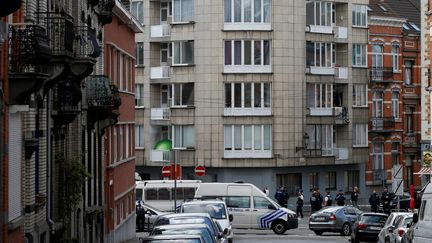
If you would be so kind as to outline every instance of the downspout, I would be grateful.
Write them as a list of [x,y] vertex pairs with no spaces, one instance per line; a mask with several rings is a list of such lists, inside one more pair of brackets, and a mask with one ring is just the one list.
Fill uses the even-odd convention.
[[47,105],[46,120],[46,129],[47,151],[47,176],[46,180],[47,190],[47,203],[46,220],[48,224],[51,236],[54,232],[54,222],[52,219],[53,198],[52,193],[52,146],[51,129],[50,124],[51,126],[51,110],[52,112],[51,95],[52,93],[51,90],[47,92],[46,97],[47,102],[46,107]]

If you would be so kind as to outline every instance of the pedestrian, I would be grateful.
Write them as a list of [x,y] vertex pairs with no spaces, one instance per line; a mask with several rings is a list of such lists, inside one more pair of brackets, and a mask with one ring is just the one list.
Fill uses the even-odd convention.
[[327,207],[332,206],[333,199],[330,193],[330,191],[328,191],[327,190],[326,195],[324,198],[324,206]]
[[279,202],[277,203],[283,207],[286,207],[287,206],[287,202],[288,198],[287,199],[287,194],[284,190],[284,187],[281,186],[277,192],[276,191],[274,198],[275,196],[275,199]]
[[266,185],[263,190],[263,192],[267,195],[265,196],[269,196],[269,191]]
[[339,189],[339,191],[335,198],[336,202],[337,205],[339,206],[343,206],[345,205],[345,201],[346,199],[344,195],[342,188],[340,191]]
[[383,192],[382,191],[381,201],[383,205],[383,209],[384,213],[389,214],[390,214],[390,206],[391,196],[388,190],[387,186],[385,186]]
[[358,204],[359,190],[357,186],[356,185],[353,189],[353,190],[351,194],[351,199],[352,205],[353,207],[357,207],[358,209]]
[[303,210],[304,200],[303,191],[300,189],[297,194],[296,211],[296,213],[299,218],[303,218],[304,217],[303,214]]
[[371,207],[371,212],[375,212],[375,214],[378,210],[378,206],[380,202],[380,199],[375,190],[373,190],[373,192],[370,197],[369,199],[369,203]]
[[136,224],[138,228],[138,231],[144,231],[145,215],[145,210],[142,204],[141,205],[141,201],[138,201],[138,204],[136,206],[136,213],[137,215],[136,220]]
[[313,213],[320,210],[322,207],[323,198],[319,191],[319,188],[315,188],[310,199],[311,209],[312,213]]

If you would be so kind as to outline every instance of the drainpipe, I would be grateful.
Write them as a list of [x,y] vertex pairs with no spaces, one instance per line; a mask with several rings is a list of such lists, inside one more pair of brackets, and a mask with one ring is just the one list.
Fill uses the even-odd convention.
[[54,222],[52,219],[53,198],[52,193],[52,150],[51,127],[51,113],[52,109],[51,98],[52,91],[51,90],[47,92],[46,96],[46,100],[47,104],[46,105],[47,109],[46,116],[46,126],[47,148],[47,176],[46,180],[47,190],[47,205],[46,220],[48,224],[50,232],[52,235],[54,232]]

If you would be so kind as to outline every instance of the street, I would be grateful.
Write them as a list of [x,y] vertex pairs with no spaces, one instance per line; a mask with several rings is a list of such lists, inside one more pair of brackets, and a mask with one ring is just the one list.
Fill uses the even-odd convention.
[[[349,237],[344,237],[337,233],[325,233],[321,236],[318,236],[308,229],[308,218],[304,217],[306,218],[299,220],[299,227],[293,230],[289,230],[283,235],[278,235],[274,234],[272,230],[258,230],[236,229],[234,231],[234,243],[253,243],[266,242],[270,243],[277,242],[304,243],[310,243],[322,241],[336,243],[349,243]],[[139,237],[145,237],[148,233],[137,233],[137,237],[136,241],[129,241],[126,243],[139,242]]]

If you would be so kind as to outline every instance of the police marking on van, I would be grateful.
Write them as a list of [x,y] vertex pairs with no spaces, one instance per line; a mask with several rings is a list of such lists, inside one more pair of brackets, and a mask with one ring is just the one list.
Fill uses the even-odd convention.
[[287,214],[288,213],[281,209],[277,209],[279,210],[269,212],[258,218],[259,223],[261,228],[270,228],[271,224],[274,220]]

